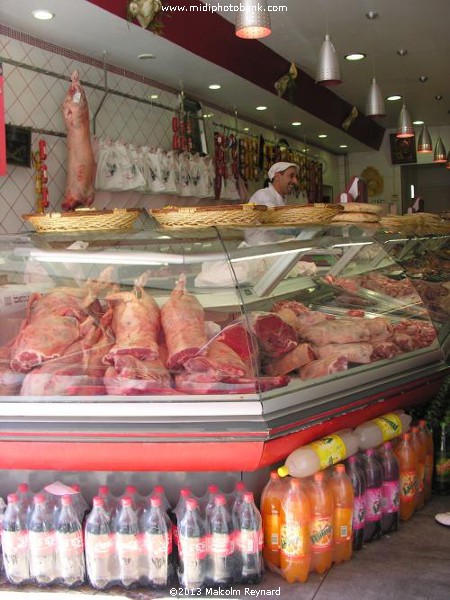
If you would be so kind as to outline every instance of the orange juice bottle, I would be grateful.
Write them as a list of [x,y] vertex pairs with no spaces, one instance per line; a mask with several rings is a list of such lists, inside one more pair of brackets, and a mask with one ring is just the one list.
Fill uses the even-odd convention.
[[263,556],[266,562],[278,567],[280,566],[280,525],[281,497],[284,486],[284,482],[279,476],[276,470],[270,473],[270,478],[262,493],[260,505],[263,525],[264,539],[263,552]]
[[298,479],[291,479],[281,502],[280,537],[280,566],[282,575],[288,583],[292,583],[296,581],[306,582],[308,575],[311,561],[310,546],[309,525],[311,516],[309,500]]
[[426,437],[423,431],[418,426],[414,426],[410,428],[411,436],[411,440],[415,448],[417,461],[417,486],[415,500],[415,509],[419,510],[423,508],[425,501],[425,475],[426,453]]
[[333,519],[333,560],[337,565],[341,562],[350,560],[352,553],[352,527],[354,496],[353,487],[350,479],[346,473],[344,464],[340,463],[335,466],[331,476],[329,485],[332,492],[334,504]]
[[415,500],[417,485],[417,459],[414,447],[411,441],[411,433],[402,434],[399,442],[394,449],[396,455],[399,463],[400,477],[400,520],[405,521],[411,518],[415,509]]
[[332,564],[333,544],[333,496],[323,471],[319,471],[314,475],[308,490],[311,510],[310,532],[311,544],[311,570],[316,572],[321,575],[330,568]]
[[430,501],[432,494],[432,480],[434,465],[434,444],[432,431],[428,428],[426,420],[419,420],[419,428],[424,432],[426,441],[425,473],[425,501]]

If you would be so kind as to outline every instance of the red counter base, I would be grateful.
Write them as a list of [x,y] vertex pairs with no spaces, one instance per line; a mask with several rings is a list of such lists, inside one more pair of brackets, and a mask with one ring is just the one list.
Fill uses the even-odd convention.
[[[77,434],[77,441],[70,441],[73,431],[67,433],[67,441],[61,441],[58,433],[58,441],[51,441],[48,434],[41,441],[27,439],[30,434],[14,432],[14,440],[1,438],[11,438],[13,434],[3,431],[0,435],[0,469],[52,470],[67,471],[252,471],[273,465],[284,460],[291,451],[313,440],[346,427],[354,428],[362,422],[398,408],[402,408],[427,402],[438,393],[443,377],[442,373],[437,377],[416,381],[399,389],[393,389],[387,394],[365,398],[336,409],[275,429],[267,429],[267,439],[261,439],[261,434],[255,437],[255,441],[239,440],[242,432],[234,434],[229,432],[224,440],[186,441],[138,441],[123,441],[119,438],[115,441],[78,441],[82,434]],[[291,432],[282,434],[288,426]],[[292,432],[294,426],[298,431]]]

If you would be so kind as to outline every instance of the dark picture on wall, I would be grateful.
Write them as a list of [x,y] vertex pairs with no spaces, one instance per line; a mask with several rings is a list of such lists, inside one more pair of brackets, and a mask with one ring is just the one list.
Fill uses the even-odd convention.
[[397,138],[395,134],[390,134],[391,160],[392,164],[400,164],[413,163],[417,162],[416,155],[416,150],[415,135],[408,138]]
[[6,124],[5,128],[6,136],[6,158],[8,164],[19,166],[30,167],[31,165],[31,129],[24,127]]

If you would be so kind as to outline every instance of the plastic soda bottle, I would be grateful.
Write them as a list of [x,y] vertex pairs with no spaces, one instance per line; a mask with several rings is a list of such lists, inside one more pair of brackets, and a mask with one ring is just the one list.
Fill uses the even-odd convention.
[[298,479],[290,479],[281,503],[280,536],[280,565],[281,573],[285,580],[290,583],[297,581],[307,582],[311,561],[311,546],[309,528],[311,517],[311,512],[309,500]]
[[327,482],[323,471],[319,471],[314,475],[308,490],[311,512],[310,528],[311,548],[311,561],[310,570],[322,574],[330,568],[332,564],[333,548],[333,496]]
[[113,522],[115,518],[117,509],[117,502],[111,493],[108,485],[101,485],[98,489],[97,496],[103,499],[104,503],[103,509],[104,509],[111,520]]
[[202,588],[205,583],[207,560],[207,548],[206,533],[203,521],[200,516],[198,503],[195,498],[188,498],[186,501],[186,508],[184,514],[179,522],[179,551],[180,559],[179,582],[188,590],[198,590]]
[[82,530],[80,522],[73,505],[72,497],[68,494],[61,497],[61,508],[56,525],[56,539],[57,555],[58,577],[64,584],[71,587],[82,584],[85,578],[85,569],[84,552]]
[[352,546],[355,551],[360,550],[363,544],[365,521],[365,502],[366,482],[364,472],[359,463],[356,455],[348,458],[345,464],[347,473],[352,483],[354,494],[352,526]]
[[36,581],[38,585],[46,586],[53,582],[56,578],[57,574],[56,567],[56,540],[53,516],[53,511],[47,509],[44,495],[38,493],[34,498],[34,507],[30,516],[29,527],[29,543],[30,575]]
[[280,527],[281,497],[283,492],[284,486],[283,480],[279,477],[277,471],[272,471],[268,482],[263,490],[260,503],[263,525],[264,540],[263,551],[263,556],[265,561],[277,567],[280,567]]
[[237,550],[239,554],[240,576],[239,582],[243,584],[256,584],[261,581],[263,573],[263,564],[262,551],[263,543],[262,520],[261,515],[255,504],[252,491],[245,491],[242,503],[237,516],[237,528],[235,531]]
[[358,441],[353,432],[349,429],[345,429],[329,435],[295,450],[286,459],[285,465],[279,468],[278,472],[281,477],[288,475],[295,477],[307,477],[312,475],[316,472],[324,469],[341,461],[350,456],[358,451]]
[[426,441],[425,473],[425,501],[430,501],[432,494],[432,483],[434,464],[434,448],[433,433],[428,427],[426,420],[419,420],[419,428],[424,432]]
[[119,580],[124,587],[130,587],[136,585],[139,579],[139,551],[140,553],[138,534],[138,519],[135,511],[133,507],[132,499],[128,497],[122,497],[120,503],[120,507],[116,516],[115,523],[115,541],[118,564],[119,576]]
[[2,544],[3,560],[6,578],[13,584],[21,584],[30,580],[30,575],[28,555],[28,533],[26,519],[26,513],[21,510],[18,494],[8,494],[7,499],[8,503],[3,518]]
[[152,496],[157,496],[161,498],[162,506],[162,510],[168,514],[170,514],[169,513],[171,509],[171,505],[169,501],[165,492],[165,489],[163,485],[155,485],[152,492]]
[[211,513],[214,508],[215,504],[215,499],[220,493],[219,487],[215,484],[209,484],[207,490],[207,494],[205,507],[204,512],[206,520],[209,520]]
[[399,443],[395,446],[394,451],[398,459],[400,475],[400,520],[405,521],[411,518],[415,509],[415,498],[417,486],[417,479],[418,475],[417,466],[417,459],[414,447],[411,441],[411,433],[406,433],[401,436]]
[[385,414],[379,417],[363,423],[354,430],[356,436],[361,450],[373,448],[400,435],[408,430],[411,420],[411,416],[399,411]]
[[382,504],[381,533],[387,534],[398,530],[399,516],[399,467],[397,458],[394,453],[392,447],[392,443],[389,441],[383,444],[379,453],[382,470],[383,483],[382,488]]
[[352,553],[352,527],[354,498],[353,487],[350,479],[346,473],[344,463],[335,465],[329,484],[333,495],[334,506],[333,515],[333,562],[337,564],[341,562],[350,560]]
[[380,539],[381,535],[382,502],[383,486],[383,481],[382,468],[380,463],[373,448],[368,448],[363,455],[363,465],[365,473],[366,482],[365,505],[366,510],[365,517],[364,542]]
[[113,533],[111,529],[111,521],[105,509],[105,503],[102,497],[97,496],[93,498],[93,507],[87,518],[85,526],[85,547],[87,574],[91,585],[97,589],[105,589],[113,585],[117,579],[117,563],[115,553]]
[[417,426],[413,426],[410,431],[411,435],[411,440],[415,448],[417,463],[417,487],[415,501],[415,509],[419,510],[423,508],[425,503],[425,477],[426,455],[426,437],[423,431]]
[[207,528],[208,526],[208,548],[209,560],[207,578],[208,583],[213,586],[224,587],[231,585],[237,575],[235,572],[235,549],[234,536],[231,516],[228,510],[225,496],[219,493],[215,495],[214,504],[208,515]]
[[31,514],[33,507],[33,501],[34,495],[30,489],[28,483],[23,482],[18,485],[16,493],[18,498],[18,502],[20,507],[20,510],[26,514],[26,522],[28,523],[29,518]]
[[172,535],[171,523],[169,518],[165,511],[161,497],[156,495],[150,497],[150,509],[146,512],[143,524],[144,569],[144,580],[152,589],[163,589],[168,583],[171,573]]
[[439,430],[436,448],[435,478],[434,485],[437,493],[447,494],[450,490],[450,426],[445,420],[440,422],[439,426]]
[[233,523],[236,524],[236,519],[239,514],[241,505],[242,505],[244,494],[247,491],[245,483],[242,481],[238,481],[236,484],[233,492],[230,499],[230,506]]

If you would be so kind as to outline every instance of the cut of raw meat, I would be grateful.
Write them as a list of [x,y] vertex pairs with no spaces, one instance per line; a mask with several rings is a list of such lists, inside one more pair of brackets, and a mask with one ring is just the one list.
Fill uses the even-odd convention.
[[253,378],[241,378],[231,383],[225,382],[211,381],[205,373],[182,373],[175,376],[175,383],[177,390],[184,393],[201,395],[210,394],[244,394],[262,392],[266,391],[287,385],[290,380],[288,376]]
[[114,366],[108,367],[105,374],[104,381],[108,395],[122,395],[126,396],[133,395],[158,394],[173,394],[175,393],[171,386],[171,378],[169,373],[160,359],[149,361],[142,361],[133,356],[123,355],[116,355],[114,358]]
[[334,355],[345,356],[350,363],[367,364],[371,362],[371,357],[374,349],[370,343],[361,342],[359,343],[337,344],[329,344],[322,346],[316,348],[317,358],[322,359]]
[[251,326],[261,350],[266,356],[277,357],[281,356],[294,349],[298,344],[297,335],[295,329],[288,324],[277,313],[263,313],[259,314],[250,314],[250,320]]
[[271,359],[265,366],[265,373],[272,376],[283,375],[287,374],[316,359],[316,356],[312,348],[309,344],[303,343],[298,345],[295,349],[277,359]]
[[327,375],[345,370],[348,368],[348,362],[347,357],[336,355],[313,361],[302,367],[300,373],[301,379],[304,380],[322,377]]
[[225,378],[230,378],[237,379],[246,375],[247,371],[246,366],[237,353],[225,344],[216,340],[212,340],[207,346],[206,351],[204,350],[198,355],[186,361],[184,367],[187,372],[204,372],[209,374],[217,380],[222,380]]
[[351,343],[365,341],[369,341],[371,334],[367,324],[368,319],[356,319],[352,320],[342,319],[336,319],[317,324],[305,329],[302,333],[304,339],[316,346],[323,346],[332,343]]

